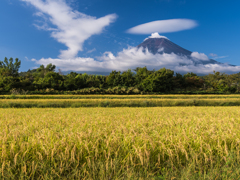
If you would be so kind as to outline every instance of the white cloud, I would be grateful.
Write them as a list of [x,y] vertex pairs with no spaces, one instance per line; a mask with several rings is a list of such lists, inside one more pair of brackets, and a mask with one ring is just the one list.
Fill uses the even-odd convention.
[[193,72],[199,74],[206,74],[213,73],[213,71],[215,71],[227,73],[236,73],[240,72],[240,66],[231,66],[227,64],[207,64],[205,65],[195,65],[180,66],[176,66],[174,70],[176,71],[174,72]]
[[200,60],[207,61],[209,60],[208,56],[203,53],[193,52],[191,55],[192,58]]
[[28,61],[30,61],[28,57],[26,56],[25,55],[25,60]]
[[165,36],[158,35],[160,34],[156,32],[154,33],[152,33],[151,36],[150,36],[144,40],[144,41],[150,38],[160,38],[169,39]]
[[87,51],[87,53],[91,53],[97,50],[95,49],[97,48],[93,48],[93,49]]
[[216,60],[217,59],[223,59],[229,57],[227,56],[218,56],[217,54],[211,53],[208,55],[210,56],[214,59]]
[[36,25],[39,29],[43,29],[47,30],[52,31],[51,36],[61,43],[65,44],[69,48],[66,50],[61,50],[60,58],[66,59],[73,58],[77,55],[79,51],[82,51],[82,47],[85,40],[86,40],[93,35],[102,33],[103,29],[111,23],[114,22],[117,17],[117,14],[111,14],[97,19],[96,17],[89,16],[80,12],[74,10],[63,0],[20,0],[30,4],[34,6],[39,11],[35,15],[46,18],[55,26],[54,28],[50,27],[45,23],[40,26]]
[[211,53],[210,52],[209,56],[214,57],[219,56],[217,54]]
[[127,33],[136,34],[150,34],[156,32],[161,33],[165,33],[176,32],[184,30],[191,29],[197,26],[198,25],[196,21],[188,19],[171,19],[169,20],[164,20],[154,21],[136,26],[128,30],[127,29]]
[[228,57],[230,56],[219,56],[212,58],[216,60],[217,59],[223,59]]
[[47,65],[50,63],[54,64],[55,65],[63,71],[73,70],[74,71],[94,71],[99,69],[103,70],[105,70],[101,68],[101,62],[97,61],[92,58],[86,58],[76,57],[74,58],[67,59],[63,59],[55,58],[57,59],[49,58],[43,58],[39,60],[32,59],[34,60],[31,61],[35,61],[36,64]]
[[137,67],[142,67],[147,66],[148,69],[159,69],[164,67],[175,71],[176,72],[183,73],[192,72],[202,74],[206,74],[211,73],[214,71],[218,71],[228,73],[233,73],[240,72],[240,66],[230,66],[227,64],[217,64],[195,65],[192,60],[189,59],[185,56],[179,56],[175,54],[156,54],[154,55],[147,50],[144,53],[142,48],[137,49],[136,47],[129,47],[128,49],[124,49],[116,55],[110,52],[105,52],[104,55],[95,59],[93,58],[82,58],[80,57],[68,59],[54,59],[50,58],[46,59],[43,58],[37,61],[34,61],[38,64],[42,64],[46,65],[50,63],[54,64],[59,68],[64,71],[70,70],[77,71],[89,71],[106,72],[110,72],[113,70],[118,70],[123,71],[129,69],[133,69]]

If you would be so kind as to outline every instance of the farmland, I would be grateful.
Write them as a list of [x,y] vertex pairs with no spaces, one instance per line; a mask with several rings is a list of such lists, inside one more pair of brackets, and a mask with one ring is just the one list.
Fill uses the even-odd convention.
[[[240,109],[236,107],[161,107],[129,108],[125,107],[119,108],[93,108],[86,108],[14,108],[0,109],[0,179],[125,179],[238,179],[240,175],[240,157],[239,153],[240,143]],[[27,99],[2,99],[1,103],[8,100],[23,101]],[[232,98],[226,98],[221,101],[226,101]]]
[[0,98],[0,108],[67,108],[90,107],[158,107],[189,106],[240,106],[240,95],[2,95]]

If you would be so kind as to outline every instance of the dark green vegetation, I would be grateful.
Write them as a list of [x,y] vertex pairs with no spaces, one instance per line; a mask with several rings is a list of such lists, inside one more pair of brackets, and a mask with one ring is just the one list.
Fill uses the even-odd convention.
[[67,108],[90,107],[159,107],[190,106],[240,106],[240,99],[233,98],[225,99],[217,98],[219,99],[156,99],[158,98],[152,99],[145,99],[141,98],[137,99],[100,99],[91,99],[86,99],[8,99],[0,100],[0,108]]
[[12,58],[9,59],[5,58],[5,60],[0,62],[0,93],[3,94],[147,94],[156,93],[154,94],[162,93],[169,94],[173,93],[180,94],[187,94],[228,93],[239,93],[240,73],[229,75],[218,72],[201,77],[191,72],[184,75],[178,74],[171,70],[163,68],[155,71],[155,70],[150,71],[145,67],[141,68],[141,67],[134,69],[134,72],[130,70],[122,72],[118,71],[112,71],[108,76],[98,75],[80,74],[73,72],[67,75],[62,75],[60,71],[55,73],[55,65],[50,64],[46,66],[41,65],[39,68],[19,73],[18,72],[21,62],[17,58],[14,63]]
[[238,94],[224,95],[223,94],[219,95],[220,94],[216,95],[17,95],[11,94],[13,95],[0,95],[0,99],[151,99],[191,99],[195,100],[202,99],[231,99],[236,98],[234,99],[240,98],[240,95]]

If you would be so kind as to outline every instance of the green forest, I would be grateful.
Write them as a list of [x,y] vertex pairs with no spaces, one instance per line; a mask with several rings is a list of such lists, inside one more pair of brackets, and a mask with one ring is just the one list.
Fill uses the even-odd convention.
[[5,58],[4,61],[0,61],[0,94],[216,94],[239,93],[240,73],[232,74],[221,73],[214,71],[213,73],[203,76],[198,76],[193,72],[189,72],[183,75],[166,68],[162,68],[158,70],[148,70],[147,67],[137,67],[131,71],[131,69],[122,72],[113,70],[109,75],[99,75],[83,74],[72,72],[66,75],[63,75],[60,70],[56,72],[56,66],[52,64],[48,64],[47,66],[42,65],[36,69],[29,70],[26,72],[18,72],[22,62],[17,58],[14,61],[13,58]]

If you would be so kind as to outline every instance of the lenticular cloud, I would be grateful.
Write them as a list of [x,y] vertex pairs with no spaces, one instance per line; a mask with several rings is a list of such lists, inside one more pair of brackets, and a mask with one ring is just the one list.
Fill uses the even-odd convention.
[[162,33],[168,33],[181,31],[194,28],[195,27],[198,25],[196,21],[188,19],[171,19],[169,20],[164,20],[154,21],[139,25],[129,29],[128,31],[127,29],[127,33],[136,34],[150,34],[155,32]]

